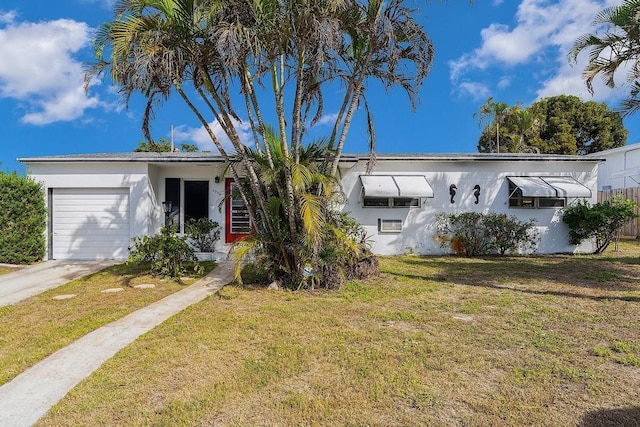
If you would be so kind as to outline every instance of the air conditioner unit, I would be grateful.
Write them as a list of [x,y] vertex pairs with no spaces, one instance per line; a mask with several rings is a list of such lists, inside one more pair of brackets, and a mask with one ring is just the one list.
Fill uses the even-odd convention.
[[378,231],[381,233],[398,233],[402,232],[403,226],[403,221],[398,219],[382,219],[378,218]]

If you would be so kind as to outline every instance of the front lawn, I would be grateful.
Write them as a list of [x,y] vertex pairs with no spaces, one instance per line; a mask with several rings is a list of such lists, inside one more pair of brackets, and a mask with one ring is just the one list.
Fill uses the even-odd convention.
[[[110,267],[22,301],[15,305],[0,307],[0,384],[4,384],[29,367],[61,348],[89,332],[163,298],[185,287],[171,280],[166,281],[146,274],[142,268],[124,264]],[[202,263],[205,267],[205,274],[214,267],[214,263]],[[123,288],[120,292],[102,293],[104,289]],[[77,295],[69,299],[55,300],[54,296]],[[140,284],[156,286],[152,288],[134,288]],[[183,282],[190,284],[196,281],[195,277]]]
[[269,291],[262,288],[227,286],[219,293],[171,318],[116,355],[76,388],[37,425],[44,426],[107,425],[235,426],[344,425],[360,426],[453,425],[490,426],[509,425],[633,425],[640,417],[640,242],[630,241],[623,244],[622,251],[601,256],[555,256],[467,259],[463,258],[402,256],[381,259],[382,278],[350,283],[338,292],[303,292]]
[[11,273],[19,270],[22,267],[10,267],[0,266],[0,275]]

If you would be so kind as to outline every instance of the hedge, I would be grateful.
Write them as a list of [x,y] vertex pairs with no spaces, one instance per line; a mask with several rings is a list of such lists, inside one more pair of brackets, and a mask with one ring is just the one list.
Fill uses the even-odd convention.
[[42,260],[45,254],[45,246],[46,242],[45,235],[47,214],[45,204],[44,192],[41,185],[26,177],[19,176],[15,173],[6,173],[0,172],[0,231],[0,263],[25,264],[36,262]]

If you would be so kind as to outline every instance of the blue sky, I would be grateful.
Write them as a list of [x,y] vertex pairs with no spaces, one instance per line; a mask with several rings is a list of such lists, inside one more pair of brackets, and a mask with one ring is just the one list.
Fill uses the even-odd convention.
[[[620,4],[623,0],[476,0],[472,6],[465,0],[435,1],[414,0],[421,22],[435,44],[436,54],[432,69],[420,92],[420,103],[412,113],[405,94],[396,89],[388,92],[374,84],[368,87],[369,100],[375,119],[378,152],[475,152],[480,130],[473,115],[489,96],[509,104],[522,102],[527,105],[541,97],[563,94],[572,94],[616,106],[625,90],[612,90],[597,82],[594,96],[589,95],[580,76],[586,58],[582,56],[574,67],[567,62],[566,53],[577,37],[591,30],[590,23],[596,13],[606,6]],[[25,171],[15,158],[48,155],[131,151],[143,137],[140,129],[144,103],[136,97],[127,110],[107,79],[95,83],[86,95],[83,89],[83,63],[92,59],[90,40],[98,24],[111,19],[113,0],[38,0],[18,1],[0,0],[0,169]],[[159,109],[152,128],[154,138],[169,138],[170,126],[174,124],[176,142],[196,143],[204,150],[216,150],[206,139],[195,118],[176,98]],[[365,152],[367,146],[363,115],[359,114],[351,129],[345,152]],[[630,144],[640,141],[639,116],[625,119]],[[314,135],[328,135],[330,126],[321,124],[314,127]],[[328,120],[338,109],[329,102],[324,112]],[[247,127],[239,122],[238,127],[249,138]]]

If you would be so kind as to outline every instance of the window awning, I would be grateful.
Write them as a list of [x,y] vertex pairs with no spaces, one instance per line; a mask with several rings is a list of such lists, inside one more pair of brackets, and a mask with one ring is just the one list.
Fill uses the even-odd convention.
[[556,197],[556,190],[539,177],[507,177],[512,183],[522,191],[522,197]]
[[429,198],[434,197],[433,189],[424,175],[361,175],[360,177],[364,190],[365,197],[396,197],[419,198]]
[[590,198],[592,194],[590,189],[571,177],[565,177],[555,176],[553,177],[541,177],[544,181],[555,189],[558,197],[581,198]]
[[521,190],[523,197],[549,197],[572,198],[590,198],[592,194],[590,189],[571,177],[564,176],[538,177],[508,177],[506,178]]

